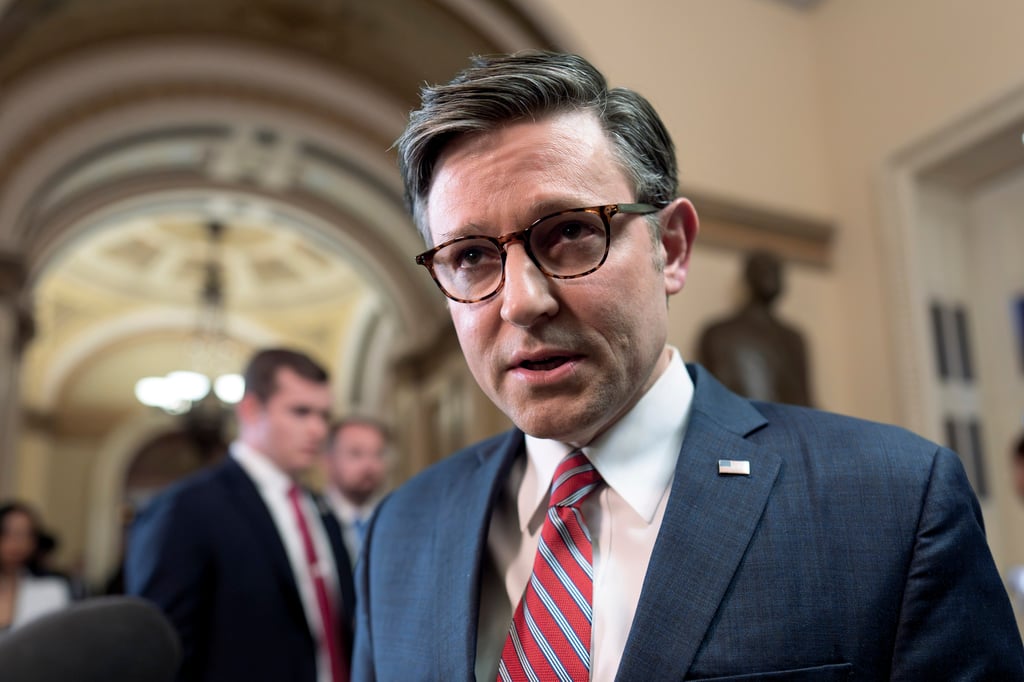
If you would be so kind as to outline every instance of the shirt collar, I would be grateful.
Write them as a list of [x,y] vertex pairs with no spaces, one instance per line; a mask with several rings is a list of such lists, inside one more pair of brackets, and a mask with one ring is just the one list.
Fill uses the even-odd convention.
[[[636,405],[605,433],[582,449],[608,486],[624,499],[631,508],[648,523],[652,521],[661,500],[670,487],[691,410],[694,386],[677,349],[669,347],[672,355],[669,366]],[[545,507],[551,482],[558,463],[574,448],[564,443],[526,435],[527,464],[518,501],[520,526],[524,531],[541,506]]]
[[364,520],[368,519],[372,514],[380,498],[375,495],[367,504],[360,506],[355,504],[345,497],[335,488],[329,486],[324,489],[324,494],[332,508],[340,518],[347,521]]
[[234,441],[229,448],[230,454],[260,489],[275,493],[286,495],[293,482],[291,478],[281,470],[264,454],[241,441]]

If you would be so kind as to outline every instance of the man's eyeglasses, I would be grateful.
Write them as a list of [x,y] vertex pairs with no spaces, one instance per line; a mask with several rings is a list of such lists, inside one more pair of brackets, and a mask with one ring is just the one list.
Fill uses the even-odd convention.
[[451,300],[471,304],[496,295],[503,288],[507,245],[514,241],[521,241],[531,261],[548,277],[558,279],[573,279],[593,273],[605,262],[609,251],[611,236],[610,220],[616,213],[633,214],[652,214],[665,207],[642,203],[625,203],[565,210],[541,217],[525,229],[497,237],[470,235],[455,238],[416,256],[416,263],[426,267],[442,292]]

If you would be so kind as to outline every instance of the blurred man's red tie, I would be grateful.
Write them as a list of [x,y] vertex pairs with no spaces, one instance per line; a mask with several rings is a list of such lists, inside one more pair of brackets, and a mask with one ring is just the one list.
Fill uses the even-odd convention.
[[349,672],[344,662],[343,651],[343,643],[338,632],[338,623],[318,560],[314,544],[301,505],[300,498],[302,494],[298,486],[292,485],[288,493],[300,532],[323,627],[324,642],[329,654],[332,678],[333,682],[349,682]]

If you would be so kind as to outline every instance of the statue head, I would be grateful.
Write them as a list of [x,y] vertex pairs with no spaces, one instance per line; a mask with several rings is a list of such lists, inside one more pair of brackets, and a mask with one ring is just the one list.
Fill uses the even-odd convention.
[[755,250],[748,255],[745,268],[745,278],[754,302],[769,303],[779,296],[782,291],[782,269],[780,261],[776,255],[770,252],[762,250]]

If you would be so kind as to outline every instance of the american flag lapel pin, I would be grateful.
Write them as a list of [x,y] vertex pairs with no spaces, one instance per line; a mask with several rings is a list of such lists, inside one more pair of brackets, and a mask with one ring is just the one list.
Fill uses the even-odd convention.
[[721,475],[737,475],[750,476],[750,465],[749,461],[743,460],[730,460],[720,459],[718,462],[718,473]]

